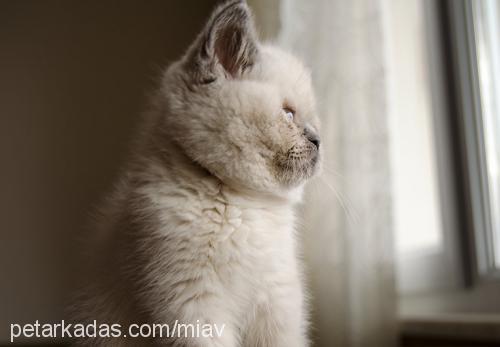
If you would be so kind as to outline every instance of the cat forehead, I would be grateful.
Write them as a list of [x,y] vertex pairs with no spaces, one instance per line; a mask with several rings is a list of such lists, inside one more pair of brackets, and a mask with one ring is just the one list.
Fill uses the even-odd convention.
[[291,97],[299,97],[309,99],[313,97],[313,93],[311,83],[311,74],[308,68],[305,67],[301,61],[291,54],[276,47],[268,45],[261,48],[261,57],[255,70],[258,79],[272,83],[278,86]]

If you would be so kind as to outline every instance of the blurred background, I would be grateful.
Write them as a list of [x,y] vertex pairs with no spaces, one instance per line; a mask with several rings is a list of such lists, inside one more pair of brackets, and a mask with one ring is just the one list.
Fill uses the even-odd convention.
[[[326,151],[323,174],[308,185],[305,204],[300,206],[302,244],[311,299],[313,346],[500,346],[500,0],[249,0],[262,38],[293,51],[311,68],[322,121],[322,137]],[[10,323],[59,322],[65,318],[64,307],[72,280],[72,266],[78,238],[85,237],[85,226],[94,207],[109,189],[128,151],[129,142],[161,69],[183,53],[218,1],[173,0],[169,1],[28,1],[0,0],[0,208],[0,345],[10,344]],[[47,339],[25,341],[50,345]]]

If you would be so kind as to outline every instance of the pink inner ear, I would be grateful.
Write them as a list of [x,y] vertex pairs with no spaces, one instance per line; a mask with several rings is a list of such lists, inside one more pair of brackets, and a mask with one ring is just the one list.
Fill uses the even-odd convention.
[[220,63],[229,74],[234,77],[240,72],[240,68],[244,67],[245,62],[242,58],[241,51],[243,42],[242,37],[241,28],[234,26],[229,26],[219,33],[215,45],[215,53]]
[[200,81],[210,80],[215,74],[223,72],[225,78],[238,78],[248,67],[252,66],[258,54],[258,43],[251,14],[245,2],[241,1],[228,2],[227,4],[217,8],[202,34],[193,46],[192,50],[188,56],[187,64],[191,67]]

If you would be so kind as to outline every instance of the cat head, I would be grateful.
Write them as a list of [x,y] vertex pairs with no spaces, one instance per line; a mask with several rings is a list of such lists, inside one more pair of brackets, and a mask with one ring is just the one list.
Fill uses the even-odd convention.
[[309,71],[293,56],[273,46],[260,43],[257,38],[251,13],[244,1],[228,1],[216,8],[208,22],[182,59],[171,66],[165,73],[160,96],[165,100],[166,110],[163,121],[163,125],[172,139],[189,157],[228,185],[233,187],[262,192],[282,194],[300,186],[317,171],[320,157],[319,121],[317,116]]

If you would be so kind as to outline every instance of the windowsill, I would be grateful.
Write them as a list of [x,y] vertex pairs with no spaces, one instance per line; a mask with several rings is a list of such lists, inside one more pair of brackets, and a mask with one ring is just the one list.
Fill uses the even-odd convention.
[[400,319],[400,330],[404,340],[426,340],[431,339],[443,341],[447,341],[447,345],[453,346],[453,341],[462,343],[457,345],[464,345],[463,343],[500,343],[500,314],[470,314],[438,314],[407,317]]
[[[451,289],[424,293],[401,295],[399,302],[399,315],[400,329],[403,340],[408,339],[421,341],[414,346],[488,346],[489,344],[500,346],[500,299],[499,301],[500,287],[498,282],[477,284],[474,288]],[[445,341],[445,344],[424,343],[425,339]],[[403,344],[403,346],[413,346],[412,344]]]

